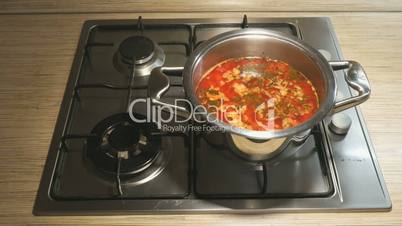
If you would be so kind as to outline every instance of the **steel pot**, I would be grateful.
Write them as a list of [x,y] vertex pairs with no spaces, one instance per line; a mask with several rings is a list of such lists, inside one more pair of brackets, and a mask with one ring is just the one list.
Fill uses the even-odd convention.
[[[289,137],[311,128],[321,121],[327,115],[341,111],[357,105],[368,99],[370,94],[370,86],[366,75],[361,65],[354,61],[333,61],[329,62],[316,50],[301,40],[283,35],[279,33],[261,29],[243,29],[223,33],[212,38],[201,44],[191,55],[183,68],[173,68],[163,67],[155,68],[152,72],[149,79],[149,88],[148,93],[153,104],[161,105],[174,108],[178,114],[189,114],[185,108],[162,102],[160,98],[169,87],[169,79],[163,72],[182,70],[183,84],[187,97],[192,104],[196,106],[200,104],[195,92],[198,83],[207,70],[225,59],[252,56],[257,56],[268,57],[286,62],[299,71],[308,77],[313,84],[317,91],[320,106],[314,115],[308,120],[298,126],[281,130],[262,131],[258,131],[243,129],[220,121],[214,120],[213,124],[223,127],[225,131],[246,137],[251,139],[262,140],[284,137]],[[345,78],[350,87],[358,91],[358,95],[340,101],[336,101],[336,93],[337,89],[334,71],[346,69]]]

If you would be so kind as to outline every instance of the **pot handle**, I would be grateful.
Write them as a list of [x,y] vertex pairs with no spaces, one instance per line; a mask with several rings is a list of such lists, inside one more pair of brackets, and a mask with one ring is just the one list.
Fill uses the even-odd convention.
[[358,105],[362,103],[368,99],[370,95],[371,91],[370,85],[366,74],[361,64],[355,61],[330,61],[329,63],[333,70],[334,71],[348,69],[345,75],[345,79],[348,85],[355,90],[358,91],[358,95],[342,100],[336,102],[333,107],[332,113],[336,113]]
[[[170,81],[168,77],[164,72],[181,72],[183,69],[183,67],[158,67],[153,69],[148,80],[148,96],[150,99],[152,104],[158,105],[165,108],[164,109],[168,110],[173,110],[173,113],[179,116],[187,118],[191,116],[191,113],[184,107],[164,102],[160,99],[169,88],[170,86]],[[167,112],[172,113],[171,111]]]

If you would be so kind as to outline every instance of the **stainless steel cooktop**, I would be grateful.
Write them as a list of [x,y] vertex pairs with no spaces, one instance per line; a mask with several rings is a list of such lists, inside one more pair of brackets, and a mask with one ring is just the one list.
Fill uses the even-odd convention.
[[[361,113],[358,108],[349,109],[334,118],[328,117],[313,129],[303,144],[296,147],[290,146],[275,159],[265,162],[248,162],[229,152],[222,133],[178,132],[162,132],[150,124],[132,125],[126,113],[128,104],[137,98],[147,98],[148,75],[153,66],[182,67],[194,48],[203,41],[225,31],[255,27],[272,30],[300,38],[317,49],[329,60],[339,60],[344,59],[329,18],[261,18],[257,19],[245,17],[241,19],[215,20],[145,20],[141,18],[134,20],[106,20],[88,21],[84,24],[45,166],[33,212],[36,215],[76,215],[178,212],[226,212],[315,211],[386,211],[391,209],[391,202]],[[185,97],[179,72],[170,74],[171,87],[165,96],[166,102]],[[115,158],[113,150],[125,145],[134,145],[141,145],[142,152],[133,152],[132,156],[124,158]],[[346,98],[352,94],[343,78],[343,72],[337,73],[338,98]],[[133,110],[140,115],[146,115],[145,107],[139,105]],[[139,135],[135,127],[139,127],[147,135]],[[142,47],[132,46],[133,42],[140,42]],[[137,61],[133,62],[131,54],[135,54]],[[152,45],[146,40],[152,40],[157,46]],[[138,137],[133,142],[130,137]]]

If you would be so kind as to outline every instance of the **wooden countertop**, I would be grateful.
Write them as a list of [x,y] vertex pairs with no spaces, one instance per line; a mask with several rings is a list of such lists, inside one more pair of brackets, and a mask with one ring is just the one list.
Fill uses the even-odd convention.
[[241,1],[225,0],[216,1],[216,0],[191,1],[183,0],[149,0],[145,1],[131,0],[121,0],[117,1],[105,0],[82,0],[66,1],[44,0],[2,0],[0,3],[0,13],[12,14],[35,13],[97,13],[104,12],[108,13],[115,12],[121,13],[126,12],[142,12],[207,12],[232,12],[236,11],[249,12],[253,11],[256,12],[266,11],[273,12],[361,12],[398,12],[402,11],[402,2],[399,0],[389,0],[385,1],[379,0],[329,0],[325,1],[315,0],[298,1],[292,0],[272,0],[268,1],[256,0]]
[[[148,225],[209,224],[243,225],[247,224],[262,225],[272,224],[277,225],[287,224],[298,225],[322,224],[351,225],[362,224],[367,225],[402,224],[402,66],[402,12],[393,12],[393,7],[375,6],[372,10],[388,11],[384,12],[263,12],[246,13],[250,17],[330,16],[334,25],[345,57],[359,61],[364,66],[372,85],[372,96],[362,107],[393,204],[393,211],[383,213],[293,213],[253,215],[217,214],[106,216],[74,217],[33,217],[31,212],[58,112],[79,36],[82,23],[87,19],[136,18],[141,15],[145,18],[202,18],[241,17],[243,13],[238,12],[148,13],[76,13],[72,7],[68,13],[44,10],[47,14],[38,13],[41,3],[52,2],[43,0],[32,2],[40,5],[31,11],[16,7],[12,1],[1,1],[0,7],[0,42],[0,224],[11,225],[69,225],[73,224],[86,225]],[[143,11],[149,11],[154,6],[150,2],[147,9],[144,5]],[[400,4],[395,6],[396,11],[402,9]],[[162,6],[155,5],[159,10]],[[361,0],[357,2],[371,2]]]

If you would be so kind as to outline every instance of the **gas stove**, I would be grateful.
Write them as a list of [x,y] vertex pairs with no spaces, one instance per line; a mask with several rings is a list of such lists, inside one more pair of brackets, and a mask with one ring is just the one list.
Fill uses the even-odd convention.
[[[33,211],[34,215],[79,215],[178,212],[261,212],[282,211],[286,212],[303,211],[386,211],[391,209],[391,203],[360,109],[353,108],[323,120],[296,145],[289,145],[279,155],[268,161],[248,161],[231,152],[222,132],[164,131],[150,123],[133,122],[127,113],[128,106],[136,99],[147,98],[148,78],[153,68],[163,66],[174,68],[183,67],[187,58],[200,43],[220,33],[237,29],[257,28],[271,30],[302,39],[318,50],[329,60],[339,60],[343,59],[332,25],[328,18],[270,18],[248,19],[245,15],[243,19],[219,20],[187,20],[145,20],[140,17],[136,20],[104,20],[88,21],[84,24],[47,158]],[[168,103],[180,98],[185,98],[180,70],[172,70],[169,76],[171,86],[162,99]],[[353,94],[344,81],[343,71],[337,71],[338,99],[349,97]],[[137,117],[147,117],[146,106],[139,104],[132,110]],[[191,127],[192,121],[184,124],[175,124],[170,128]]]

